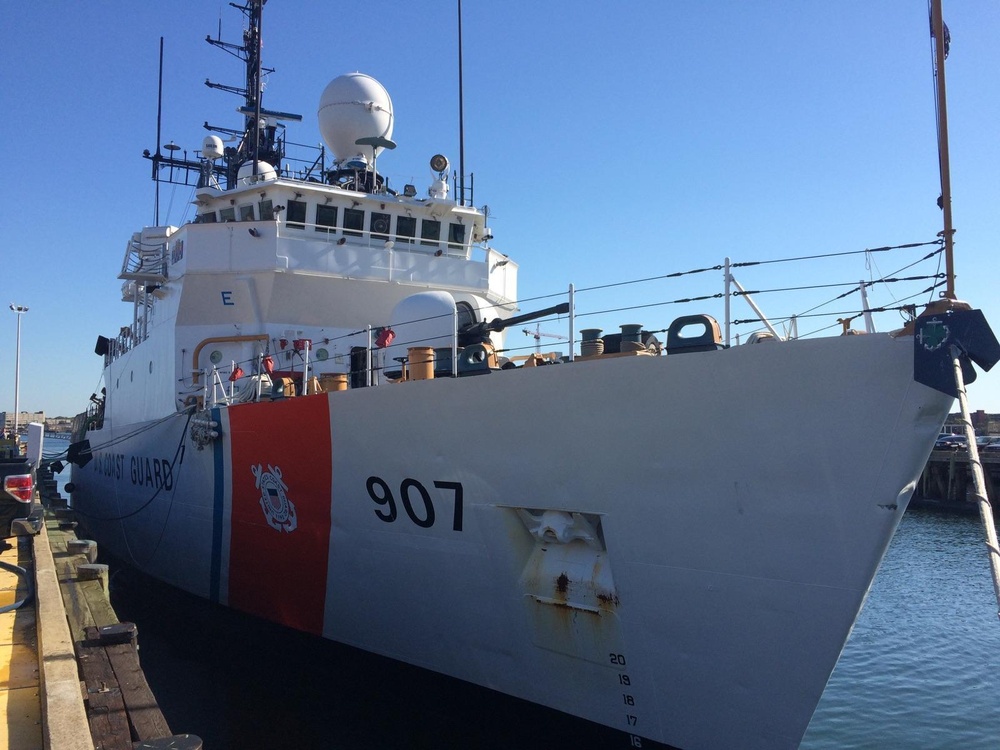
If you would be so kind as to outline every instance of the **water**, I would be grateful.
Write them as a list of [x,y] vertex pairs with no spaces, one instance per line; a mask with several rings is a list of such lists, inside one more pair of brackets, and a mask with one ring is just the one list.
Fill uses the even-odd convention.
[[958,516],[911,510],[905,516],[877,577],[868,600],[822,698],[801,747],[808,750],[831,748],[995,748],[1000,746],[1000,628],[988,564],[983,531],[978,516]]
[[210,749],[270,750],[280,748],[354,749],[473,748],[488,750],[520,750],[530,748],[628,748],[626,735],[466,683],[227,611],[149,581],[131,571],[118,571],[112,581],[112,601],[120,618],[138,623],[141,663],[172,731],[198,734]]
[[[63,457],[71,441],[68,435],[49,433],[45,433],[43,440],[43,448],[42,453],[44,459],[51,459]],[[69,477],[69,470],[67,469],[60,475],[63,481],[68,481]]]
[[[225,611],[121,569],[112,578],[112,600],[121,618],[138,622],[142,665],[173,731],[201,735],[208,748],[438,748],[469,747],[508,750],[572,747],[576,750],[631,747],[627,735],[559,714],[494,692]],[[935,748],[992,749],[1000,745],[1000,628],[979,518],[909,510],[903,520],[874,583],[870,595],[802,743],[803,750],[858,748]],[[69,469],[59,476],[60,484],[68,479]]]

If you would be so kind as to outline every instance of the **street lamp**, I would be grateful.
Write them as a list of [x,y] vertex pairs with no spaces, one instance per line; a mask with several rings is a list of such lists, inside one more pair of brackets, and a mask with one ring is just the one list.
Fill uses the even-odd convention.
[[16,350],[15,367],[15,387],[14,410],[14,434],[18,435],[19,405],[19,370],[20,348],[20,334],[21,316],[28,311],[28,307],[11,303],[9,307],[17,316]]

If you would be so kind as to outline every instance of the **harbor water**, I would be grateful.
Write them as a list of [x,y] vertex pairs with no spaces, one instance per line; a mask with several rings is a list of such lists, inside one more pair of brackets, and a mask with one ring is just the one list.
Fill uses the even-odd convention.
[[983,527],[978,516],[945,514],[911,509],[906,513],[872,587],[870,595],[821,700],[801,747],[810,750],[841,748],[943,748],[984,749],[1000,747],[1000,622],[989,570]]
[[[572,718],[484,689],[227,611],[123,569],[112,576],[112,601],[121,619],[137,622],[142,666],[173,731],[199,734],[210,748],[454,748],[631,748],[626,734]],[[906,513],[874,583],[868,599],[802,742],[804,750],[856,748],[996,748],[1000,740],[1000,628],[979,517],[911,509]]]

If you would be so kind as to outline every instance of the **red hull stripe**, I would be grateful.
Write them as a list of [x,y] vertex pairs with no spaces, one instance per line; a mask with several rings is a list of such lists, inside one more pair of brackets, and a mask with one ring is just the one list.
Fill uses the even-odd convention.
[[232,493],[228,596],[230,606],[311,633],[322,634],[326,588],[331,518],[332,461],[328,401],[323,395],[230,407],[229,412],[232,478]]

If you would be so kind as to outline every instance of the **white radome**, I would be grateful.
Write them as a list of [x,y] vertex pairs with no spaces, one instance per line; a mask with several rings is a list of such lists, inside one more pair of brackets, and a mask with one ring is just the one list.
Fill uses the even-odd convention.
[[[357,139],[377,136],[391,138],[394,122],[392,103],[387,91],[378,81],[368,75],[356,72],[339,76],[328,84],[321,95],[317,114],[320,131],[326,144],[333,152],[337,161],[342,162],[359,155],[370,158],[371,148],[356,145]],[[378,148],[377,154],[384,149]]]

